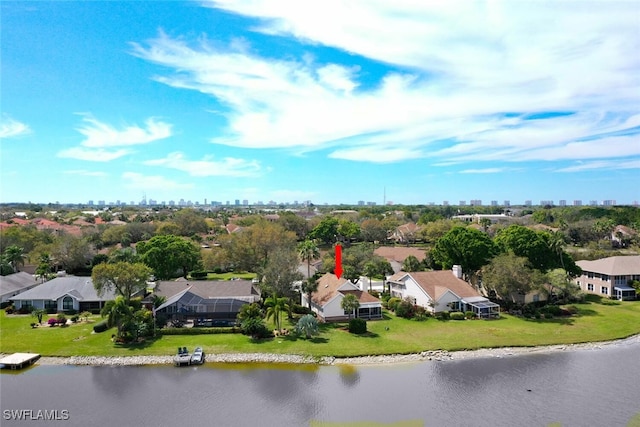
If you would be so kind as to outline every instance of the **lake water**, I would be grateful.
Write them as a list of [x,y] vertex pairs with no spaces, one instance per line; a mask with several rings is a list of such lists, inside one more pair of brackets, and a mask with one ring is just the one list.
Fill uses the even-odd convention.
[[[59,425],[69,426],[308,426],[311,420],[337,423],[363,421],[386,423],[415,420],[417,425],[432,426],[547,426],[551,424],[566,426],[640,426],[640,346],[637,342],[595,350],[581,350],[558,353],[376,366],[290,366],[275,368],[271,365],[218,365],[210,363],[202,366],[179,368],[169,366],[113,367],[35,366],[19,373],[4,372],[0,377],[0,406],[2,410],[1,426]],[[38,418],[58,418],[57,422]],[[19,415],[29,420],[14,420]]]

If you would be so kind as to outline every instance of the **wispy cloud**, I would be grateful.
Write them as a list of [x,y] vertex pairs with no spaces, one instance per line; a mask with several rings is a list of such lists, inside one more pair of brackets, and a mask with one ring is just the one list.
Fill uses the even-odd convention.
[[222,176],[237,177],[245,177],[258,176],[262,170],[259,162],[255,160],[248,160],[230,157],[226,157],[215,161],[213,156],[207,156],[201,160],[190,160],[186,159],[183,153],[175,152],[164,158],[145,161],[144,165],[161,166],[182,171],[187,173],[192,176],[197,177]]
[[148,176],[134,172],[126,172],[122,174],[122,178],[125,182],[125,187],[131,189],[146,190],[160,190],[164,191],[169,190],[187,190],[193,188],[193,184],[187,183],[179,183],[168,179],[162,176],[154,175],[156,176]]
[[30,128],[25,124],[16,120],[5,114],[0,115],[0,138],[9,138],[27,134],[31,132]]
[[505,169],[503,168],[487,168],[483,169],[468,169],[460,171],[459,173],[464,174],[486,174],[501,173],[505,171]]
[[[205,38],[192,41],[160,33],[154,40],[132,44],[132,54],[173,71],[154,78],[170,86],[209,94],[226,106],[227,134],[213,138],[213,143],[250,148],[288,148],[298,152],[327,149],[330,157],[355,161],[394,162],[422,157],[445,163],[612,158],[640,156],[640,117],[637,113],[637,94],[640,89],[640,58],[629,53],[640,51],[634,2],[589,3],[589,7],[578,8],[572,3],[559,3],[553,7],[553,19],[549,19],[549,6],[541,2],[502,2],[454,3],[374,0],[365,2],[310,1],[301,6],[296,0],[274,2],[220,0],[204,4],[258,19],[259,24],[252,30],[270,35],[294,38],[303,43],[330,46],[353,54],[351,63],[326,63],[308,56],[277,58],[254,50],[248,43],[220,47],[221,41],[210,42]],[[372,82],[363,57],[392,65],[391,71]],[[615,150],[601,148],[616,140]]]
[[120,147],[128,147],[145,144],[170,137],[172,133],[170,124],[151,118],[147,119],[144,127],[133,125],[125,126],[121,129],[100,121],[88,114],[83,114],[83,124],[76,130],[86,137],[78,147],[74,147],[58,151],[58,157],[71,158],[90,161],[111,161],[134,152],[129,148],[114,149]]
[[599,170],[607,169],[610,170],[635,169],[640,169],[640,159],[636,160],[629,160],[615,161],[615,160],[579,162],[578,164],[558,169],[557,172],[577,172]]
[[100,171],[78,170],[68,170],[63,172],[64,174],[71,175],[75,175],[93,177],[104,177],[108,176],[108,174],[104,172]]

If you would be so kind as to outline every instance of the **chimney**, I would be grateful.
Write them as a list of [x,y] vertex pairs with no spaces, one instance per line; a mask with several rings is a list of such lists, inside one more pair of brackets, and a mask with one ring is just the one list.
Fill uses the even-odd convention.
[[462,267],[459,265],[453,265],[452,270],[453,273],[457,278],[462,279]]

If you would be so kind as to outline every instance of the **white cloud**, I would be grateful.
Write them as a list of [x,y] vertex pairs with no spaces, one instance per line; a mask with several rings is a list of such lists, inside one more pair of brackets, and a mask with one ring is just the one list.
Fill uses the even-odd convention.
[[218,176],[245,177],[258,176],[262,170],[259,162],[255,160],[247,160],[229,157],[222,158],[221,160],[214,160],[213,156],[208,156],[201,160],[187,160],[181,152],[175,152],[162,159],[148,160],[143,164],[155,166],[161,166],[182,171],[196,177]]
[[94,177],[104,177],[108,176],[108,174],[104,172],[99,171],[77,170],[67,170],[69,171],[64,171],[65,174],[72,175],[76,175]]
[[65,149],[58,152],[56,156],[63,158],[71,158],[80,160],[100,162],[108,162],[119,158],[131,153],[131,151],[124,149],[116,150],[94,149],[89,149],[82,147],[72,147],[74,148]]
[[640,160],[624,160],[620,161],[608,160],[598,160],[596,161],[580,162],[576,165],[558,169],[557,172],[574,172],[589,171],[607,169],[611,170],[634,169],[640,169]]
[[505,169],[503,168],[486,168],[482,169],[468,169],[460,171],[459,173],[464,174],[484,174],[501,173],[505,171]]
[[172,135],[170,124],[150,118],[145,121],[145,128],[134,125],[126,126],[119,130],[112,126],[96,119],[90,115],[84,115],[83,120],[84,124],[76,129],[87,138],[80,144],[83,146],[93,148],[115,147],[146,144],[158,140],[167,138]]
[[185,190],[193,188],[193,184],[184,184],[173,181],[161,176],[147,176],[134,172],[126,172],[122,174],[122,179],[126,181],[125,186],[130,189],[155,190],[160,190],[164,191],[169,190]]
[[[296,38],[303,43],[327,45],[354,54],[350,63],[317,63],[309,57],[278,59],[254,51],[246,41],[221,48],[219,42],[211,43],[203,38],[194,43],[162,34],[144,44],[133,44],[133,54],[174,71],[155,78],[160,82],[177,88],[195,90],[211,95],[227,108],[226,116],[229,122],[226,134],[212,139],[214,143],[249,148],[288,148],[301,152],[328,148],[330,157],[355,161],[392,162],[425,157],[437,159],[438,164],[489,161],[515,162],[539,160],[614,158],[640,155],[640,138],[637,96],[640,89],[640,57],[630,53],[640,51],[640,40],[637,36],[637,9],[633,2],[568,2],[549,5],[542,2],[476,2],[394,1],[374,0],[362,2],[282,0],[278,2],[221,0],[207,2],[209,6],[260,19],[254,30],[271,35]],[[391,65],[386,75],[371,83],[363,56]]]
[[0,138],[9,138],[27,134],[31,132],[30,128],[25,124],[14,119],[5,114],[0,117]]
[[88,114],[83,114],[83,120],[84,124],[77,128],[78,132],[85,136],[85,140],[81,142],[80,146],[61,150],[56,156],[60,157],[91,161],[106,162],[111,161],[132,153],[131,148],[114,148],[121,147],[128,147],[136,145],[145,144],[172,136],[171,125],[153,118],[146,120],[144,128],[134,125],[126,126],[119,130],[112,126],[96,119]]

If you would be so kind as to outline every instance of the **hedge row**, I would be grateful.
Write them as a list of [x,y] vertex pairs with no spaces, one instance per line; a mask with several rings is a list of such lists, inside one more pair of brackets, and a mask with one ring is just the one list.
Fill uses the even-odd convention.
[[107,320],[103,320],[103,321],[96,323],[93,327],[94,332],[97,333],[103,332],[109,329],[109,328]]
[[241,329],[237,327],[211,327],[205,328],[200,327],[196,328],[164,328],[159,330],[160,335],[193,335],[216,334],[224,334],[241,333]]

